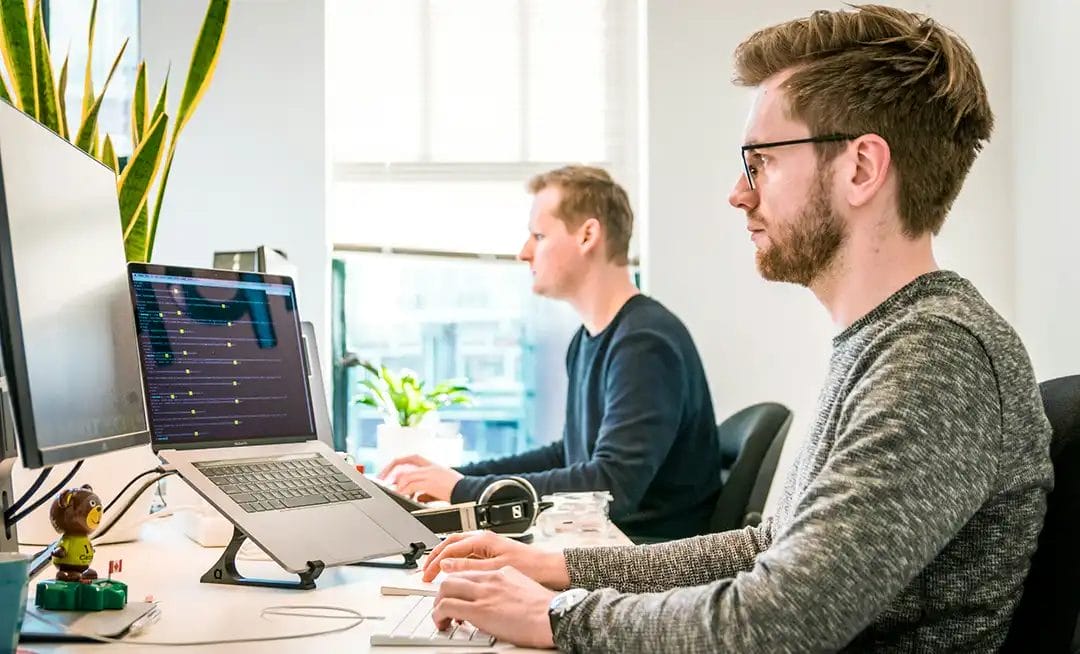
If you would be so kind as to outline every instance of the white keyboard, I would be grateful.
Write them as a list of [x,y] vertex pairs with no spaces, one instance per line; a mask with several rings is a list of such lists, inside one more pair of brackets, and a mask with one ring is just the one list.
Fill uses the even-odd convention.
[[489,647],[495,643],[494,637],[477,629],[468,623],[454,624],[444,631],[437,630],[431,616],[435,598],[428,596],[408,598],[414,602],[404,617],[389,633],[372,634],[370,641],[371,646],[416,646]]

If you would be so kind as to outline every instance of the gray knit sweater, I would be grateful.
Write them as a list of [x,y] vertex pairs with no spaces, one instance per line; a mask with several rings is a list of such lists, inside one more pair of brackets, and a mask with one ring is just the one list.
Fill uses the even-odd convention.
[[1019,597],[1042,521],[1053,476],[1049,456],[1050,427],[1044,414],[1029,359],[1016,334],[967,281],[950,272],[934,272],[914,280],[834,339],[829,375],[819,399],[816,419],[789,475],[775,516],[758,527],[649,546],[565,550],[572,585],[595,590],[561,624],[554,638],[562,650],[580,652],[811,652],[840,650],[917,651],[994,651],[1001,645]]

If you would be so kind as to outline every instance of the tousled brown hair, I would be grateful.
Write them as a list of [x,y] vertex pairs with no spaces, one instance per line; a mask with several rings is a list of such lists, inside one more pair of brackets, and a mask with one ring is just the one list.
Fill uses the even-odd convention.
[[[926,16],[880,5],[860,5],[844,11],[817,11],[807,17],[760,30],[741,43],[735,51],[736,84],[756,87],[771,76],[790,69],[793,73],[785,82],[789,116],[808,125],[813,135],[875,133],[888,143],[898,180],[899,216],[905,233],[912,238],[927,232],[938,233],[972,163],[992,132],[993,118],[983,81],[971,50],[961,38]],[[826,161],[844,149],[843,143],[816,144],[821,161]]]
[[605,170],[591,166],[573,165],[556,169],[537,175],[530,179],[527,186],[530,193],[534,194],[552,185],[561,189],[561,199],[556,215],[570,228],[578,228],[589,218],[596,218],[600,223],[604,233],[608,260],[621,265],[628,264],[629,246],[633,224],[633,214],[627,193]]

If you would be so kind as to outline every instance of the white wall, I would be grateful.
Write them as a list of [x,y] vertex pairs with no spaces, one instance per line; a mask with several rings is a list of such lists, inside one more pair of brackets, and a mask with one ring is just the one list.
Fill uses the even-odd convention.
[[1040,379],[1080,373],[1080,267],[1077,263],[1080,246],[1080,215],[1076,200],[1075,154],[1080,148],[1080,137],[1075,116],[1080,105],[1080,90],[1077,86],[1077,58],[1073,47],[1080,23],[1080,2],[1061,0],[1031,0],[1014,6],[1013,64],[1016,147],[1013,165],[1016,254],[1018,326]]
[[[321,0],[233,0],[216,74],[197,111],[181,135],[166,194],[152,261],[159,263],[210,267],[214,250],[249,250],[262,243],[284,249],[299,269],[297,294],[302,317],[315,323],[324,359],[329,351],[329,260],[325,213],[326,157],[325,137],[324,4]],[[147,61],[151,88],[158,89],[167,67],[171,64],[169,109],[175,113],[206,4],[200,0],[140,0],[142,54]]]
[[[756,29],[804,15],[821,7],[842,7],[839,2],[796,0],[743,4],[737,10],[712,0],[648,3],[648,52],[647,185],[649,211],[643,225],[647,290],[686,321],[702,354],[719,418],[757,401],[777,400],[795,410],[795,419],[774,485],[775,491],[807,431],[827,363],[833,329],[823,309],[807,289],[761,281],[756,271],[743,214],[727,205],[727,194],[741,171],[738,148],[749,104],[749,91],[731,85],[733,49]],[[939,263],[971,278],[1008,319],[1015,318],[1011,159],[1012,105],[1011,64],[1008,44],[1011,14],[1008,0],[960,0],[921,2],[895,0],[891,4],[927,13],[964,36],[978,57],[998,121],[993,140],[979,158],[947,223],[938,247]]]

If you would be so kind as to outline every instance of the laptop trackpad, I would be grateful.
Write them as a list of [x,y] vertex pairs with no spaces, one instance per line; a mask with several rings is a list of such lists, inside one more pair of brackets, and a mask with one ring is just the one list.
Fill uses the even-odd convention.
[[292,512],[297,520],[289,519],[295,534],[307,534],[310,539],[318,539],[321,534],[320,552],[324,552],[328,563],[353,562],[404,550],[403,545],[393,538],[353,503],[329,506],[322,509]]

